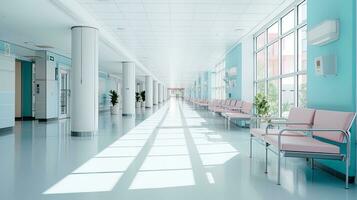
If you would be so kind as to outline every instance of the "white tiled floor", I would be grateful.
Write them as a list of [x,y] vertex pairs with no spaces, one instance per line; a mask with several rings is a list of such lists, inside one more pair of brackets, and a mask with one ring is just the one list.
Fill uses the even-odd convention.
[[110,199],[181,200],[196,200],[247,199],[251,200],[270,199],[278,200],[283,199],[357,199],[357,187],[353,184],[350,190],[344,190],[342,181],[318,169],[311,170],[303,159],[284,159],[282,186],[276,186],[276,156],[271,153],[269,161],[269,174],[264,173],[263,147],[255,143],[253,160],[248,157],[249,138],[248,129],[232,127],[229,131],[225,129],[222,118],[202,110],[196,110],[181,101],[171,100],[152,115],[150,110],[139,112],[136,119],[101,114],[98,134],[92,137],[72,138],[69,133],[69,120],[64,120],[46,123],[30,122],[17,122],[14,133],[0,136],[0,200],[11,200],[41,199],[52,200],[68,199],[73,200]]

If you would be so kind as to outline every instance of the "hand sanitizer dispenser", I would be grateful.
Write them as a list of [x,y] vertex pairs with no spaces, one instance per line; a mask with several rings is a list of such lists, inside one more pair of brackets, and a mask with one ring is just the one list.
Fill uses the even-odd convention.
[[323,75],[321,76],[330,75],[337,75],[337,71],[336,62],[337,60],[335,55],[331,55],[327,56],[324,56],[316,57],[314,61],[315,71],[316,75]]

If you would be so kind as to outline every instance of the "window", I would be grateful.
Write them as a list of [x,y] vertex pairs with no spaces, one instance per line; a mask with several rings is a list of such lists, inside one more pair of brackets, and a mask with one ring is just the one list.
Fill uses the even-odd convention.
[[268,49],[268,77],[273,77],[279,75],[279,42],[275,42],[275,43],[269,46]]
[[306,75],[299,75],[298,78],[298,92],[299,90],[298,97],[298,103],[300,106],[305,107],[307,103],[306,97],[307,91],[307,80]]
[[226,94],[225,91],[225,84],[224,80],[225,76],[225,62],[223,61],[214,67],[214,68],[212,72],[212,78],[211,76],[212,84],[212,99],[225,99]]
[[265,50],[263,50],[257,53],[257,79],[260,80],[266,78],[265,73],[266,69],[265,64]]
[[256,92],[257,94],[261,93],[259,94],[265,94],[265,81],[261,81],[257,83],[257,87]]
[[298,24],[300,24],[306,22],[307,16],[307,6],[306,1],[302,3],[298,6]]
[[306,72],[307,68],[307,49],[306,34],[307,30],[306,21],[306,1],[301,1],[290,8],[287,12],[282,13],[271,23],[266,25],[264,29],[259,31],[255,38],[256,45],[255,52],[255,94],[262,93],[266,95],[270,106],[270,115],[278,117],[287,117],[291,108],[296,106],[305,107],[307,100],[306,96],[307,80]]
[[289,112],[291,108],[295,106],[295,77],[289,77],[287,78],[283,78],[282,81],[282,87],[281,91],[282,99],[282,103],[281,107],[282,111],[282,117],[287,117]]
[[298,30],[298,69],[299,71],[306,70],[307,68],[307,39],[306,35],[307,30],[307,26],[306,25],[304,26]]
[[294,33],[292,33],[282,39],[282,74],[285,74],[294,72],[294,65],[295,47],[294,49],[295,44],[294,39]]
[[272,25],[272,26],[268,28],[268,42],[271,42],[278,38],[279,34],[279,25],[277,21],[276,23]]
[[268,95],[267,97],[269,102],[270,108],[270,114],[275,117],[279,116],[279,90],[278,85],[279,87],[279,81],[276,79],[275,79],[268,82]]
[[265,44],[265,39],[266,35],[265,37],[265,32],[261,33],[257,38],[257,46],[256,44],[257,49],[258,49],[262,48]]
[[295,18],[294,15],[294,11],[296,10],[293,10],[291,11],[286,15],[282,18],[281,23],[282,21],[282,34],[283,34],[293,29],[295,25],[294,18]]

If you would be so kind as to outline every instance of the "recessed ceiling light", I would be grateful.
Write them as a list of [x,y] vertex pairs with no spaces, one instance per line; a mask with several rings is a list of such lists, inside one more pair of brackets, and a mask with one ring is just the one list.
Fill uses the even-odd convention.
[[36,47],[46,49],[48,49],[55,48],[49,45],[35,45]]
[[120,31],[122,31],[126,29],[122,27],[118,27],[117,30]]
[[31,45],[35,46],[35,43],[30,41],[26,41],[23,43],[27,45]]
[[241,31],[245,30],[245,29],[241,27],[238,27],[233,30],[235,31]]

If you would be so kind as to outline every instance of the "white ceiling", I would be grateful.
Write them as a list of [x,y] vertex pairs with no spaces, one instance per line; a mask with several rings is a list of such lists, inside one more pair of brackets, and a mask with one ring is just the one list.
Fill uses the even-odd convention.
[[[126,48],[121,52],[115,49],[106,41],[100,41],[99,50],[100,69],[115,74],[121,73],[121,61],[135,59],[144,65],[144,69],[138,68],[138,74],[143,75],[148,73],[147,69],[155,76],[170,87],[185,87],[192,83],[197,77],[199,72],[209,69],[221,59],[225,52],[229,49],[245,34],[263,20],[286,0],[77,0],[80,6],[86,10],[113,38],[119,44]],[[34,49],[39,49],[23,42],[28,42],[56,47],[51,50],[70,57],[71,43],[70,26],[82,24],[81,22],[52,3],[57,2],[76,2],[72,0],[10,0],[2,3],[0,7],[0,39],[8,41]]]
[[284,0],[77,0],[103,27],[114,35],[120,43],[127,47],[129,51],[159,78],[171,87],[184,87],[191,83],[196,79],[199,72],[211,68],[225,53],[229,49],[245,34],[263,20],[284,2]]
[[[71,56],[71,27],[80,24],[70,16],[63,12],[55,6],[48,0],[10,0],[5,3],[3,1],[0,7],[0,40],[6,41],[35,50],[41,50],[33,44],[42,45],[48,45],[55,48],[49,50],[62,55],[69,57]],[[127,60],[127,57],[119,52],[115,51],[103,42],[99,42],[99,67],[101,71],[105,71],[119,76],[122,70],[121,61]],[[21,51],[16,50],[20,57],[34,56],[31,51]],[[140,76],[146,74],[139,68],[137,68],[137,74]]]

